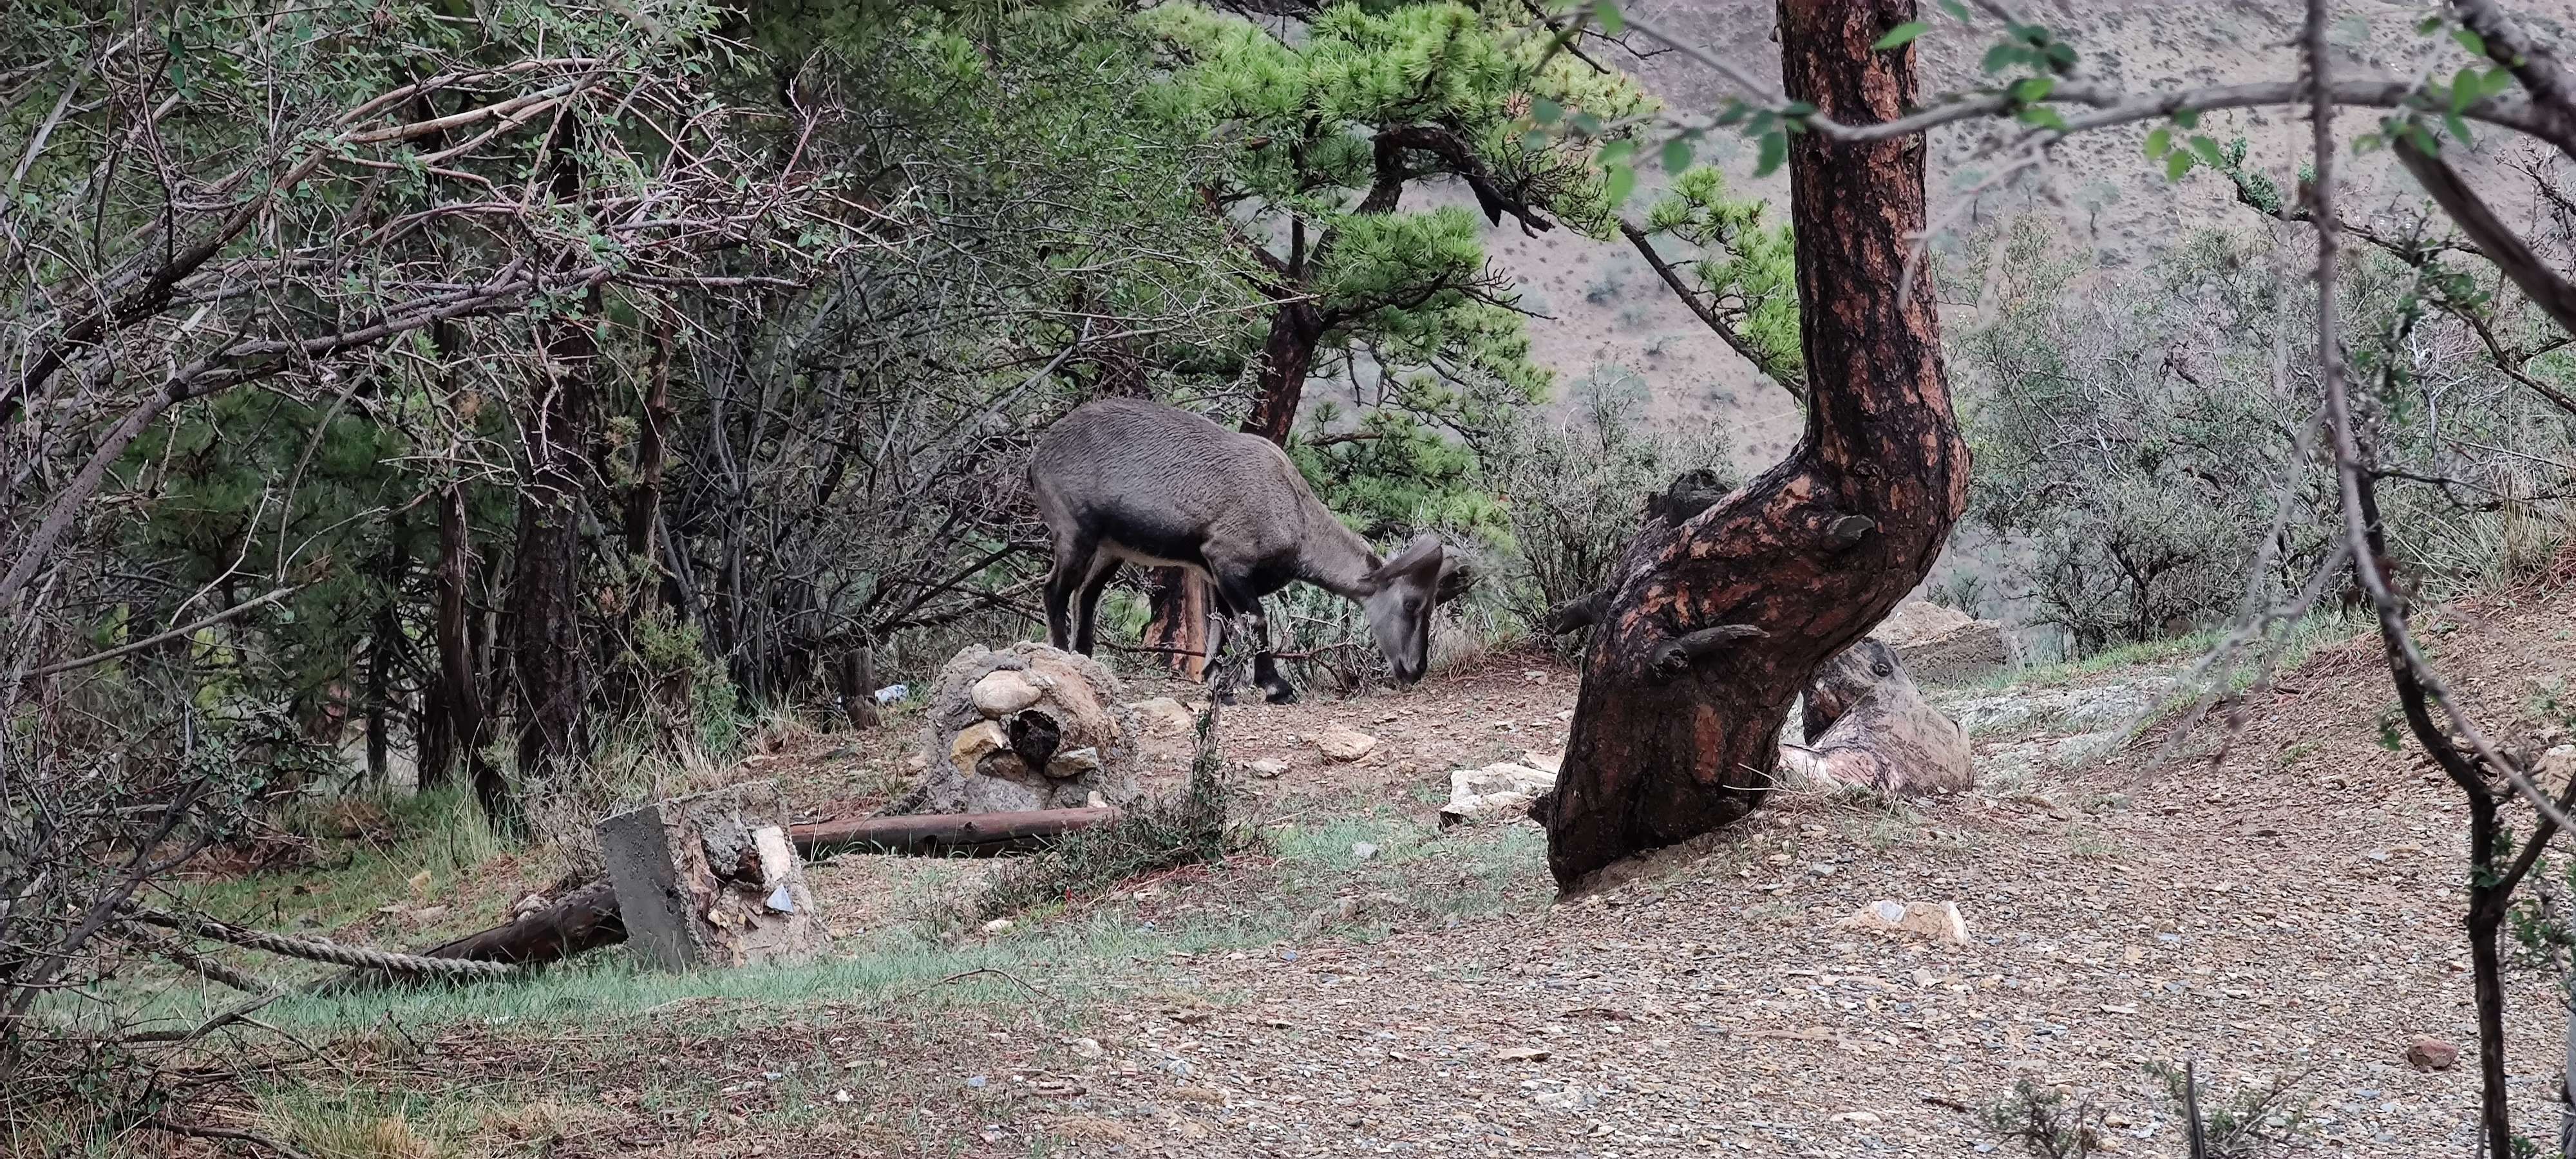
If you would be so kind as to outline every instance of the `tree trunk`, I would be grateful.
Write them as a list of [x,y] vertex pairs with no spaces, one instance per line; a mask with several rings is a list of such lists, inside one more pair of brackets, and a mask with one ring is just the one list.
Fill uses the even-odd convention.
[[487,781],[497,783],[497,775],[489,771],[482,752],[486,719],[482,677],[468,596],[474,570],[463,483],[453,483],[439,497],[439,560],[434,578],[436,600],[433,634],[438,666],[429,728],[437,744],[425,743],[418,774],[420,787],[425,790],[444,784],[459,760],[468,768],[478,795],[484,794]]
[[[580,524],[589,471],[584,455],[591,444],[595,405],[593,375],[598,352],[590,326],[602,306],[600,289],[591,288],[580,316],[546,323],[543,378],[536,385],[541,396],[524,432],[530,479],[522,491],[511,594],[512,659],[519,695],[518,773],[523,782],[548,778],[563,764],[581,759],[586,747],[585,711],[589,674],[581,628]],[[488,814],[505,822],[515,814],[506,790],[496,778],[476,786]]]
[[1275,315],[1263,349],[1263,358],[1254,405],[1241,430],[1260,435],[1285,447],[1302,401],[1302,391],[1325,328],[1322,315],[1311,302],[1301,299],[1283,304]]
[[635,483],[626,494],[624,508],[624,536],[628,555],[635,557],[648,572],[655,569],[654,532],[659,525],[667,447],[667,432],[674,413],[668,395],[670,361],[673,347],[673,322],[666,316],[657,321],[654,350],[647,374],[636,457]]
[[[1660,504],[1615,568],[1590,643],[1562,779],[1546,810],[1552,872],[1567,887],[1619,858],[1705,833],[1741,818],[1760,802],[1770,782],[1786,711],[1814,669],[1871,628],[1925,576],[1965,505],[1968,463],[1945,383],[1931,279],[1920,275],[1899,295],[1912,237],[1926,225],[1922,139],[1851,145],[1804,133],[1791,137],[1792,206],[1806,363],[1813,389],[1804,438],[1792,457],[1713,505],[1684,484]],[[1873,52],[1870,44],[1915,13],[1912,0],[1782,0],[1779,25],[1788,94],[1847,124],[1889,121],[1918,103],[1913,49]]]
[[1204,676],[1206,633],[1208,622],[1208,593],[1206,581],[1188,568],[1152,568],[1148,584],[1152,617],[1141,634],[1145,646],[1165,650],[1155,654],[1162,663],[1196,680]]
[[389,542],[378,574],[385,587],[384,599],[373,620],[368,647],[367,685],[365,691],[365,750],[368,784],[381,789],[389,779],[392,669],[401,646],[401,630],[398,612],[404,575],[409,561],[405,545],[406,521],[398,512],[388,530]]
[[[599,354],[593,329],[604,308],[602,289],[592,284],[577,315],[540,321],[542,344],[536,404],[522,423],[529,480],[522,489],[512,588],[512,661],[518,684],[520,714],[516,772],[524,783],[550,778],[564,764],[581,760],[587,746],[585,711],[589,674],[581,626],[581,521],[594,472],[589,457],[597,439],[595,374]],[[573,121],[560,121],[548,145],[553,157],[548,189],[555,200],[568,205],[579,198],[584,178],[574,152]],[[515,806],[497,778],[476,788],[490,818],[515,825]]]

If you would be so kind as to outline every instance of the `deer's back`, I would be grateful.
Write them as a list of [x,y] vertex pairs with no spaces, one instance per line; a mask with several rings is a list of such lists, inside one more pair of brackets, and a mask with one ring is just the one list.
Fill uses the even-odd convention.
[[1281,450],[1261,437],[1227,430],[1197,414],[1140,399],[1103,399],[1079,406],[1040,435],[1031,463],[1031,482],[1041,516],[1057,534],[1082,533],[1161,559],[1192,562],[1201,544],[1217,539],[1255,549],[1290,547],[1302,534],[1313,500],[1297,470]]

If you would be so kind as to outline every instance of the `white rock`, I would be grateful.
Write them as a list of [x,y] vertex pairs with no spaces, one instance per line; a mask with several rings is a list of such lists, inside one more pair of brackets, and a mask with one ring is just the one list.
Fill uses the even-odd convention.
[[1351,855],[1355,861],[1366,861],[1372,859],[1379,851],[1379,846],[1364,841],[1351,845]]
[[1873,1112],[1863,1111],[1851,1111],[1834,1114],[1831,1118],[1835,1122],[1866,1126],[1881,1123],[1881,1117]]
[[1561,750],[1553,752],[1541,752],[1533,750],[1524,753],[1523,764],[1535,768],[1552,776],[1560,773],[1564,754]]
[[1516,763],[1500,762],[1477,769],[1461,769],[1451,771],[1451,799],[1453,803],[1467,798],[1506,792],[1535,796],[1553,789],[1557,779],[1556,773]]
[[969,700],[979,712],[988,717],[1003,717],[1035,705],[1043,696],[1043,691],[1022,671],[1003,669],[994,671],[980,679],[969,691]]
[[1076,777],[1099,770],[1102,764],[1097,747],[1084,746],[1059,751],[1049,760],[1045,771],[1048,776],[1060,778]]
[[1086,1037],[1077,1039],[1071,1045],[1072,1052],[1081,1058],[1096,1059],[1102,1055],[1103,1049],[1096,1039]]
[[996,918],[985,923],[982,927],[982,932],[988,934],[996,934],[1007,933],[1015,927],[1015,922],[1008,918]]
[[1454,799],[1442,807],[1439,813],[1441,827],[1477,824],[1495,820],[1515,820],[1526,815],[1535,798],[1528,794],[1508,791],[1467,797],[1462,800]]
[[1313,739],[1317,747],[1329,760],[1341,762],[1357,761],[1369,755],[1379,743],[1376,737],[1339,725],[1326,728]]
[[1953,943],[1965,943],[1969,937],[1964,918],[1955,902],[1901,902],[1891,899],[1879,899],[1836,924],[1841,927],[1899,934],[1910,934]]
[[1285,774],[1288,770],[1287,763],[1274,759],[1264,758],[1247,762],[1245,768],[1255,777],[1263,779],[1275,779]]

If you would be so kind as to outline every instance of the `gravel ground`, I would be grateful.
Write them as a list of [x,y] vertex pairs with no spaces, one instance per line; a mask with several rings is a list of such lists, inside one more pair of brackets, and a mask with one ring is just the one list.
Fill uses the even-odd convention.
[[[2033,713],[1979,736],[1981,755],[2019,760],[2005,789],[1886,810],[1813,799],[1783,800],[1741,830],[1641,869],[1629,883],[1571,902],[1364,940],[1332,936],[1179,962],[1170,983],[1208,1006],[1108,1011],[1096,1038],[1068,1042],[1056,1067],[1084,1088],[1032,1122],[1094,1146],[1195,1155],[1530,1153],[1579,1155],[1973,1153],[2006,1147],[1978,1114],[2028,1078],[2071,1092],[2103,1110],[2107,1151],[2180,1155],[2175,1118],[2143,1064],[2194,1059],[2221,1093],[2286,1077],[2313,1116],[2303,1149],[2374,1155],[2470,1154],[2476,1078],[2469,1067],[2420,1073],[2404,1057],[2416,1035],[2474,1043],[2461,915],[2460,796],[2413,752],[2382,748],[2376,721],[2391,699],[2367,641],[2327,649],[2246,706],[2243,730],[2213,763],[2205,751],[2150,768],[2162,747],[2154,734],[2106,757],[2055,742],[2097,735],[2102,721],[2082,711]],[[1333,721],[1375,730],[1387,752],[1332,773],[1344,789],[1373,767],[1396,789],[1518,734],[1544,746],[1570,682],[1497,671],[1454,687],[1340,705],[1253,711],[1237,738],[1244,757],[1314,758],[1294,738]],[[2576,651],[2565,603],[2496,601],[2459,610],[2429,633],[2461,687],[2495,722],[2520,718]],[[2511,1018],[2519,1122],[2546,1138],[2563,1017],[2546,974],[2515,975]],[[1836,924],[1876,899],[1956,901],[1971,933],[1964,946],[1885,937]],[[2112,672],[2087,681],[2110,696],[2166,673]],[[2085,768],[2027,767],[2033,749],[2098,758]]]

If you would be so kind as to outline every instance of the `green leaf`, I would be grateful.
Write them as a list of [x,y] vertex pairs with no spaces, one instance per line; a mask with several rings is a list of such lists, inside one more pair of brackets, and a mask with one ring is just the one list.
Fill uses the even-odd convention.
[[2170,128],[2161,126],[2150,131],[2145,140],[2145,153],[2148,158],[2155,160],[2162,160],[2172,148],[2172,132]]
[[2485,58],[2488,54],[2484,40],[2480,35],[2466,28],[2458,28],[2453,31],[2453,39],[2471,54]]
[[1762,136],[1760,140],[1756,176],[1766,176],[1778,170],[1785,161],[1786,153],[1786,136],[1784,132],[1775,130]]
[[2225,168],[2225,158],[2222,149],[2214,139],[2205,135],[2195,135],[2189,139],[2189,148],[2199,156],[2200,160],[2213,168]]
[[2453,114],[2468,107],[2483,95],[2483,83],[2478,69],[2474,66],[2464,66],[2456,74],[2449,91],[2449,109]]
[[2368,133],[2356,137],[2352,146],[2353,150],[2357,155],[2372,152],[2385,147],[2385,143],[2380,134],[2374,133]]
[[1982,70],[1991,74],[2029,60],[2029,50],[2009,42],[2003,42],[1990,48],[1983,59]]
[[2182,150],[2175,150],[2168,155],[2166,169],[2168,180],[2178,180],[2188,173],[2195,162],[2195,154]]
[[2451,113],[2444,116],[2445,125],[2455,138],[2465,145],[2474,145],[2474,140],[2468,123],[2458,113]]
[[2496,66],[2485,71],[2482,75],[2481,97],[2490,97],[2501,94],[2511,88],[2515,81],[2509,70],[2502,66]]
[[2198,110],[2177,110],[2171,117],[2175,124],[2187,130],[2197,128],[2199,117]]
[[2070,45],[2060,42],[2049,44],[2045,51],[2047,63],[2059,71],[2072,71],[2079,62],[2078,54]]
[[1599,150],[1599,162],[1605,166],[1619,165],[1627,161],[1634,153],[1637,146],[1633,139],[1619,139],[1607,143]]
[[2054,77],[2029,77],[2015,82],[2010,89],[2011,96],[2016,101],[2025,104],[2035,103],[2045,99],[2052,92],[2056,82]]
[[1667,173],[1678,174],[1689,167],[1693,158],[1693,147],[1686,137],[1674,137],[1662,146],[1660,158],[1661,165]]
[[2424,18],[2417,23],[2416,30],[2420,35],[2429,35],[2443,26],[2446,22],[2446,17],[2440,14],[2435,14]]
[[1555,101],[1542,97],[1533,99],[1531,106],[1531,117],[1538,125],[1550,125],[1556,123],[1563,114],[1563,108]]
[[1604,33],[1615,36],[1621,33],[1625,26],[1624,18],[1617,6],[1615,0],[1598,0],[1595,7],[1596,18]]
[[1551,138],[1547,133],[1537,130],[1532,130],[1523,134],[1519,142],[1525,150],[1534,151],[1544,150],[1551,142]]
[[1889,31],[1872,45],[1873,50],[1884,51],[1903,47],[1916,39],[1929,29],[1928,23],[1921,21],[1910,21],[1898,25]]
[[1577,111],[1569,119],[1569,123],[1579,133],[1585,136],[1597,136],[1602,126],[1599,117],[1590,113]]
[[1956,19],[1962,22],[1971,22],[1972,18],[1968,10],[1960,0],[1940,0],[1940,5],[1942,9]]
[[2016,117],[2021,123],[2063,132],[2068,128],[2063,117],[2054,109],[2044,106],[2027,106],[2017,112]]
[[1633,192],[1636,182],[1636,175],[1632,168],[1623,164],[1609,166],[1606,173],[1604,196],[1613,206],[1623,204]]

